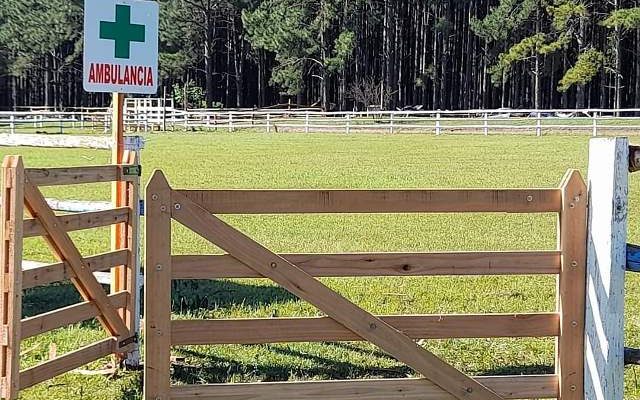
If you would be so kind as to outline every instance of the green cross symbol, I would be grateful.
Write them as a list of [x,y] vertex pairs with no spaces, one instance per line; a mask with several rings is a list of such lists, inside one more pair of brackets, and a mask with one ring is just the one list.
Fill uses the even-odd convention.
[[116,4],[115,22],[100,21],[100,30],[99,35],[100,39],[107,39],[115,41],[115,58],[130,59],[130,42],[145,42],[145,26],[138,24],[131,24],[131,6]]

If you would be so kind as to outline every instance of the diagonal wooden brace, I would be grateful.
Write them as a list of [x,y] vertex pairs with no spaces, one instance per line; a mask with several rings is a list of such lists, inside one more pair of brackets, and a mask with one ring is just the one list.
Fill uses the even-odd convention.
[[70,279],[85,301],[93,302],[102,315],[98,318],[105,329],[113,336],[128,338],[130,334],[128,329],[119,314],[117,309],[111,304],[107,296],[66,231],[62,229],[54,212],[49,208],[44,197],[38,188],[30,182],[25,181],[24,189],[25,205],[29,213],[40,222],[46,233],[45,239],[57,257],[68,264],[76,275]]
[[363,309],[352,303],[288,261],[274,253],[216,217],[200,206],[179,193],[172,191],[172,216],[176,220],[227,252],[233,257],[263,276],[272,280],[296,296],[307,301],[344,326],[368,341],[375,344],[385,351],[422,374],[426,378],[459,400],[501,400],[501,397],[480,383],[461,372],[418,345],[406,335]]

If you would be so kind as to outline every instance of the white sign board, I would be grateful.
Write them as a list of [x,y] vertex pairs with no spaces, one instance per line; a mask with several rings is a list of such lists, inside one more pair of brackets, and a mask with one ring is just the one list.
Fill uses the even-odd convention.
[[158,37],[159,7],[157,1],[133,0],[85,0],[84,19],[84,50],[83,87],[88,92],[108,92],[156,94],[158,85]]

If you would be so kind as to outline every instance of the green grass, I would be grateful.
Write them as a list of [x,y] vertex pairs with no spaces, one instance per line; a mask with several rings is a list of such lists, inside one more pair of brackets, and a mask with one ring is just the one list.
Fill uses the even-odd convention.
[[[145,182],[155,168],[162,168],[175,188],[349,188],[556,187],[567,169],[578,168],[586,175],[588,138],[576,136],[548,136],[541,138],[518,136],[468,136],[289,134],[269,135],[245,132],[230,134],[181,133],[150,135],[143,156],[143,173]],[[469,215],[358,215],[225,217],[227,221],[275,251],[300,252],[554,249],[556,241],[555,217],[548,215],[473,214]],[[234,382],[412,376],[412,371],[369,345],[353,342],[248,346],[191,346],[174,349],[176,354],[185,356],[185,363],[174,368],[173,383]],[[323,279],[331,287],[368,310],[381,314],[479,312],[529,312],[554,310],[555,282],[549,277],[430,278]],[[262,279],[175,283],[173,293],[175,318],[319,315],[316,309]],[[427,341],[425,346],[464,371],[473,374],[549,373],[553,371],[553,341],[548,339],[479,339]],[[23,392],[23,399],[139,399],[139,373],[124,372],[114,378],[68,374]],[[45,358],[53,341],[60,352],[104,337],[94,321],[24,341],[22,364],[26,367]],[[55,166],[102,163],[108,161],[108,151],[84,150],[4,149],[2,154],[17,153],[24,155],[27,166]],[[29,291],[24,299],[26,316],[78,300],[72,289],[65,285]],[[629,274],[627,285],[627,345],[640,347],[640,302],[633,294],[638,292],[640,279]],[[203,253],[217,250],[177,224],[174,231],[174,253]],[[46,195],[71,198],[106,199],[109,193],[108,184],[50,189]],[[631,176],[629,240],[640,243],[640,190],[638,176]],[[73,234],[85,254],[107,250],[108,230]],[[633,369],[627,370],[625,398],[640,399],[640,388]],[[50,259],[40,241],[31,239],[24,246],[31,259]]]

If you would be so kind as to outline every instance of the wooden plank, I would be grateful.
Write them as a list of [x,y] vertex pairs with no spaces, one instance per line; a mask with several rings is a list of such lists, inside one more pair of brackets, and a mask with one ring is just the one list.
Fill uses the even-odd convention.
[[563,209],[559,216],[559,246],[562,253],[562,259],[561,272],[558,277],[558,311],[561,315],[560,326],[560,335],[557,340],[556,353],[556,370],[560,378],[559,387],[561,400],[584,400],[584,329],[585,307],[586,271],[587,215],[587,188],[578,171],[570,170],[566,174],[561,187],[563,195]]
[[169,399],[170,382],[171,316],[171,190],[164,176],[161,171],[155,171],[146,189],[145,204],[146,209],[145,216],[146,223],[145,246],[145,303],[145,338],[144,343],[145,349],[144,400]]
[[[96,317],[101,313],[94,304],[89,302],[83,302],[42,314],[27,318],[22,320],[22,340],[34,336],[59,328]],[[125,306],[129,297],[128,292],[121,292],[108,296],[110,303],[116,308],[121,308]]]
[[[67,232],[101,227],[123,223],[129,220],[130,209],[125,206],[120,208],[103,211],[81,213],[59,216],[58,219],[58,224]],[[28,219],[24,221],[24,237],[33,237],[47,234],[37,219]]]
[[[71,278],[75,276],[71,267],[67,262],[61,262],[23,271],[23,289],[44,285],[55,282],[63,281]],[[88,269],[92,272],[104,271],[112,267],[126,262],[129,256],[127,250],[122,250],[115,252],[110,252],[92,256],[85,258],[85,263]]]
[[2,190],[3,201],[1,206],[0,217],[2,224],[2,251],[0,255],[0,262],[3,266],[0,271],[2,296],[0,300],[0,316],[2,325],[0,327],[0,396],[7,400],[18,399],[20,384],[19,370],[20,366],[21,317],[22,309],[22,271],[23,229],[24,168],[21,156],[6,156],[3,162],[2,171],[3,175]]
[[214,214],[265,214],[298,213],[411,213],[415,212],[428,213],[455,212],[502,212],[525,213],[558,212],[561,208],[561,195],[558,189],[523,189],[519,190],[489,189],[462,189],[460,190],[179,190],[178,192]]
[[[370,253],[348,254],[280,254],[280,256],[315,277],[387,276],[484,275],[509,275],[558,274],[560,270],[560,251],[537,251],[535,252],[488,252],[432,253]],[[173,279],[256,278],[260,275],[230,255],[182,255],[172,257]]]
[[[290,382],[280,382],[233,384],[192,385],[174,386],[171,391],[171,400],[199,399],[204,400],[309,400],[313,399],[320,400],[451,400],[456,399],[426,379],[383,379],[336,381]],[[498,376],[494,377],[484,376],[474,378],[506,399],[556,398],[558,393],[558,378],[554,375],[533,375],[531,376]]]
[[[358,341],[362,338],[329,317],[315,317],[311,318],[222,319],[216,320],[176,320],[172,322],[172,345],[219,344],[256,344],[294,342],[339,341]],[[478,338],[507,337],[551,337],[559,335],[559,315],[555,312],[534,314],[425,315],[381,316],[382,320],[413,339]]]
[[57,257],[67,263],[73,271],[75,276],[70,278],[85,301],[91,301],[95,303],[101,312],[99,319],[106,330],[112,335],[125,340],[128,336],[128,329],[118,314],[116,309],[111,306],[103,289],[94,276],[68,234],[58,225],[56,216],[48,206],[40,191],[31,182],[27,181],[24,186],[26,207],[30,214],[38,219],[48,234],[45,239]]
[[439,386],[459,399],[497,400],[502,398],[483,385],[472,379],[418,345],[411,339],[388,324],[352,303],[300,269],[233,228],[192,201],[179,193],[172,192],[172,215],[178,221],[240,260],[260,274],[274,281],[293,294],[309,302],[327,315],[368,341],[372,342],[402,362],[408,365]]
[[27,369],[20,373],[20,388],[24,389],[52,378],[109,355],[115,351],[117,346],[117,340],[114,338],[109,338],[101,341],[84,347],[78,350],[63,355],[52,360]]
[[590,140],[588,185],[589,189],[587,272],[587,293],[585,327],[585,398],[596,400],[622,400],[624,395],[624,322],[625,278],[625,265],[627,261],[627,234],[629,147],[628,138],[599,138]]
[[66,167],[62,168],[29,168],[25,170],[26,176],[30,183],[37,186],[50,186],[109,182],[132,179],[122,174],[122,167],[118,165],[102,165],[100,166]]

